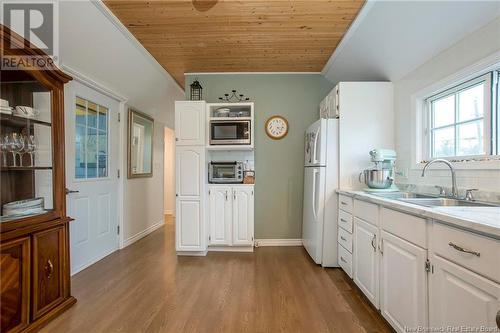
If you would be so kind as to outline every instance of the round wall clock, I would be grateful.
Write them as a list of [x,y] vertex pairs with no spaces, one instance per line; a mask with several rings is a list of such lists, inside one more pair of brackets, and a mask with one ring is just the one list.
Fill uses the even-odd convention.
[[288,121],[283,117],[282,116],[274,115],[276,116],[271,116],[266,122],[265,127],[266,133],[271,139],[278,140],[283,138],[287,135],[289,127]]

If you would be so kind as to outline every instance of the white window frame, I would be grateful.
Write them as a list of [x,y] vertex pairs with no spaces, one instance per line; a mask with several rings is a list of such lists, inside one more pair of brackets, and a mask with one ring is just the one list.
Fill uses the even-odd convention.
[[[493,129],[496,127],[492,121],[492,117],[495,109],[490,102],[493,94],[492,87],[497,87],[493,84],[493,76],[495,73],[489,72],[464,82],[460,82],[453,87],[443,90],[424,99],[423,126],[424,133],[423,136],[423,152],[422,156],[426,161],[435,158],[442,158],[450,160],[483,159],[489,156],[496,155],[496,151],[494,151],[492,136]],[[483,118],[483,143],[485,154],[479,155],[472,155],[468,156],[464,155],[457,156],[457,155],[445,157],[433,156],[432,145],[433,147],[433,131],[440,128],[454,127],[455,135],[455,154],[457,149],[458,127],[462,124],[466,124]],[[458,99],[458,95],[460,92],[482,83],[484,82],[484,108],[482,117],[471,119],[464,121],[458,121],[459,104]],[[439,127],[432,128],[432,102],[451,95],[455,95],[455,119],[454,123]]]
[[[76,178],[76,164],[73,173],[73,181],[76,182],[83,182],[81,183],[87,182],[104,181],[109,180],[111,176],[109,170],[109,159],[110,143],[109,139],[110,133],[110,111],[109,106],[105,106],[91,100],[85,97],[79,96],[81,95],[76,95],[75,102],[77,97],[85,101],[85,109],[88,113],[88,102],[98,105],[98,113],[101,106],[107,109],[106,118],[107,116],[106,132],[108,137],[107,140],[107,175],[104,177],[99,177],[98,173],[100,168],[98,167],[99,163],[97,161],[97,175],[93,178],[89,178],[87,172],[87,166],[85,169],[85,178]],[[78,125],[75,118],[75,126],[74,131],[76,136],[77,127]],[[86,116],[85,127],[88,132],[88,120]],[[96,130],[99,134],[99,128],[98,122]],[[75,107],[76,101],[73,105],[74,109]],[[74,112],[72,116],[75,116]],[[97,118],[97,122],[100,121]],[[75,155],[76,153],[76,147],[75,149]]]
[[[456,86],[458,82],[465,82],[492,71],[500,71],[500,50],[486,57],[433,83],[430,83],[414,93],[410,96],[411,136],[410,147],[411,159],[410,170],[422,170],[428,159],[425,136],[426,120],[425,114],[426,110],[426,105],[425,100],[439,92]],[[500,169],[500,137],[497,137],[495,148],[498,154],[483,159],[477,158],[466,161],[462,156],[460,161],[450,161],[456,170],[496,170]],[[439,164],[433,164],[429,169],[445,169],[446,166]],[[500,115],[492,121],[500,127]],[[497,100],[497,107],[500,113],[500,100]]]

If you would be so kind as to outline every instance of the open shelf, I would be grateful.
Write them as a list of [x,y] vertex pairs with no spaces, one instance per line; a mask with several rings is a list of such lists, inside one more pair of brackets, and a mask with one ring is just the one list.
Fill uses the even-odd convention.
[[27,118],[14,115],[4,114],[0,114],[0,121],[2,125],[13,127],[17,127],[19,128],[24,127],[28,124],[38,124],[46,126],[51,126],[52,124],[48,122],[35,119],[31,118]]
[[254,146],[248,145],[209,145],[205,148],[208,150],[228,151],[234,151],[238,150],[243,151],[252,151],[254,150]]
[[40,170],[50,170],[53,168],[49,166],[35,166],[27,167],[29,166],[18,167],[10,166],[8,167],[0,167],[0,171],[2,172],[9,171],[21,171]]
[[210,121],[227,121],[244,120],[252,120],[251,117],[210,117]]

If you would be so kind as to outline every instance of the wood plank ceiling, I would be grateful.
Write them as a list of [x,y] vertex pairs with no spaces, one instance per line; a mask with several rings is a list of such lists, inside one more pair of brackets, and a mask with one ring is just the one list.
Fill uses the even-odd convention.
[[104,0],[107,6],[180,85],[184,86],[184,73],[191,72],[320,72],[363,4],[365,0],[317,0],[301,1],[279,0],[254,0],[238,1],[232,0],[132,1]]

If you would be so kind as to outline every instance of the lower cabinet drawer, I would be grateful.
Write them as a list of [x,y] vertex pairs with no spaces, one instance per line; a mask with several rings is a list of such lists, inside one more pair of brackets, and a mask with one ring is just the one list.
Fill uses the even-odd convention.
[[338,262],[340,267],[346,272],[348,276],[352,278],[352,254],[347,251],[342,245],[338,244]]
[[33,256],[32,302],[32,316],[33,320],[39,317],[60,303],[64,298],[64,283],[63,268],[65,255],[64,251],[65,235],[65,227],[58,227],[36,233],[34,233],[32,238]]
[[338,243],[344,247],[345,249],[351,253],[352,253],[352,234],[349,233],[343,229],[339,228],[338,233]]
[[496,281],[500,283],[500,261],[499,257],[500,249],[500,241],[494,239],[455,228],[438,222],[434,222],[432,227],[431,240],[432,251],[442,257],[446,258],[455,263]]
[[375,204],[367,202],[360,200],[354,200],[353,208],[354,212],[353,215],[356,217],[363,219],[363,220],[376,226],[378,226],[378,220],[379,206]]
[[338,216],[338,226],[352,234],[353,231],[353,219],[351,214],[339,209]]

